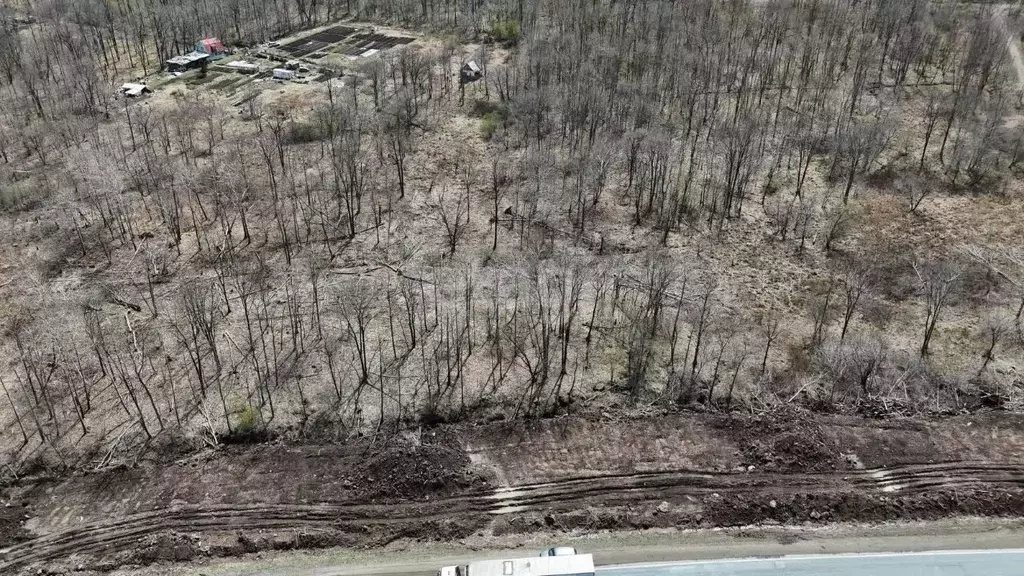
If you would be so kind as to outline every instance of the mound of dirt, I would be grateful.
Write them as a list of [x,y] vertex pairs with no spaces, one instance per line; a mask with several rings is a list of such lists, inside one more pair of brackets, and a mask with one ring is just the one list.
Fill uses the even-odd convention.
[[223,557],[269,550],[313,549],[331,547],[352,547],[360,544],[359,536],[344,530],[332,528],[323,529],[307,529],[272,531],[256,531],[238,530],[235,540],[210,546],[210,555]]
[[481,482],[480,478],[468,470],[470,460],[464,451],[458,448],[443,445],[392,446],[370,457],[359,477],[366,482],[365,495],[371,499],[421,499],[432,496],[441,496],[460,492]]
[[407,523],[396,527],[389,540],[382,543],[384,544],[399,538],[404,538],[422,541],[433,541],[448,542],[455,541],[465,538],[484,528],[490,520],[485,514],[470,514],[457,518],[449,518]]
[[811,471],[819,472],[847,468],[849,464],[843,459],[840,448],[826,436],[814,418],[796,409],[788,409],[770,412],[752,417],[731,416],[712,421],[713,425],[727,434],[739,447],[746,465],[753,465],[762,470],[784,472]]

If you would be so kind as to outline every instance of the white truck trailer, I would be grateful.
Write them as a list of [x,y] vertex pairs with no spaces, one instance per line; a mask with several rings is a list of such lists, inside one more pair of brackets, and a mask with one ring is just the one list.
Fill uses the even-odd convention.
[[594,576],[595,571],[592,554],[579,554],[568,556],[550,556],[471,562],[467,565],[445,566],[438,571],[438,576]]

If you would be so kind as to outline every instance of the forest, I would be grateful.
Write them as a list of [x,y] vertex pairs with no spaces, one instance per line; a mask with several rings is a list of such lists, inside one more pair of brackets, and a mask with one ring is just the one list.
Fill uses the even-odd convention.
[[[75,0],[0,1],[0,371],[0,451],[8,473],[133,461],[145,452],[283,437],[328,441],[452,422],[681,410],[762,412],[782,406],[865,415],[947,414],[982,408],[1020,409],[1024,400],[1024,243],[1021,4],[924,0],[264,0]],[[177,82],[140,101],[115,95],[122,82],[162,75],[162,62],[212,34],[241,49],[344,20],[415,32],[419,40],[357,63],[332,81],[251,93],[240,105],[197,83]],[[471,59],[483,69],[480,81],[461,84],[458,70]]]

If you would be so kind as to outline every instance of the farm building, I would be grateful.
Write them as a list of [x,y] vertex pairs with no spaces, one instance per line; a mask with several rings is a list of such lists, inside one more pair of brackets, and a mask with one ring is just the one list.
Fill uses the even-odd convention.
[[482,78],[482,71],[478,64],[474,61],[470,61],[463,66],[460,71],[460,82],[465,83],[473,82]]
[[253,63],[243,60],[237,60],[229,63],[225,66],[243,74],[254,74],[259,72],[259,66]]
[[151,91],[146,84],[132,83],[126,83],[121,86],[120,92],[127,97],[134,98],[150,92]]
[[169,72],[184,72],[188,70],[197,69],[201,68],[208,63],[210,56],[202,52],[193,51],[187,54],[174,57],[166,61],[166,67]]
[[201,40],[196,46],[195,51],[209,55],[210,61],[222,58],[226,55],[226,49],[223,43],[217,38],[212,37]]

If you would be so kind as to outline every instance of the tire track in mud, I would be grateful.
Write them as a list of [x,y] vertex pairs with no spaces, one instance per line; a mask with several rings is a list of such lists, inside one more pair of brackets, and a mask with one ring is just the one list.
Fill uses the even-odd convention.
[[521,485],[496,489],[488,498],[500,504],[490,511],[493,515],[523,512],[545,505],[555,505],[594,499],[599,496],[602,504],[615,504],[618,500],[629,501],[662,499],[666,496],[695,495],[766,490],[784,493],[852,489],[887,492],[912,493],[930,489],[978,486],[1024,486],[1024,466],[983,462],[951,462],[820,473],[753,473],[731,472],[665,471],[583,477],[543,483]]
[[311,504],[230,504],[172,507],[128,515],[116,520],[91,522],[34,538],[0,551],[0,572],[5,574],[34,562],[60,560],[74,553],[99,555],[129,550],[145,537],[169,531],[188,533],[245,530],[331,529],[359,533],[373,527],[399,526],[471,516],[489,517],[543,510],[557,511],[595,505],[602,506],[662,500],[680,497],[735,493],[806,493],[851,490],[873,493],[913,494],[938,489],[978,487],[1024,488],[1024,465],[987,462],[945,462],[819,473],[720,472],[688,470],[659,471],[572,477],[555,481],[507,486],[444,499],[377,504],[350,502]]

